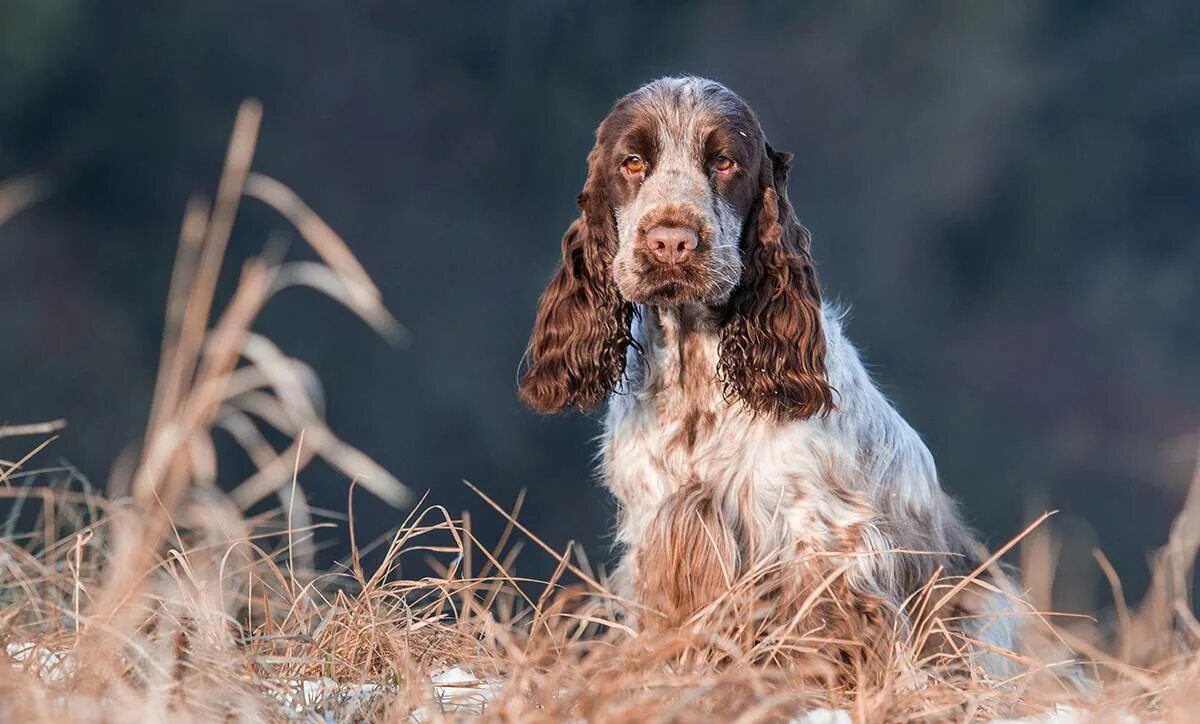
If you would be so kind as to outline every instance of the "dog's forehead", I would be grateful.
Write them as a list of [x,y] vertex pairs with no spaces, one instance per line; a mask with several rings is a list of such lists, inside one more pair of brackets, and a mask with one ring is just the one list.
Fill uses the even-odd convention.
[[646,87],[646,103],[658,118],[664,132],[679,138],[706,134],[719,127],[725,127],[748,138],[753,130],[752,125],[753,117],[745,103],[734,93],[718,83],[702,79],[686,78],[658,81]]
[[612,129],[620,133],[637,126],[650,127],[663,139],[688,140],[701,140],[715,129],[724,129],[751,143],[761,136],[761,130],[753,113],[743,100],[720,83],[702,78],[684,77],[658,79],[621,98],[610,117],[619,128]]

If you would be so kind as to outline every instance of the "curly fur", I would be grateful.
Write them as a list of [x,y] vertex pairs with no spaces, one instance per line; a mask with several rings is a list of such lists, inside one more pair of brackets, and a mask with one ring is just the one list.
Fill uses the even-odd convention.
[[768,174],[772,185],[764,187],[753,234],[747,234],[749,242],[744,253],[744,270],[741,284],[729,306],[729,317],[721,330],[721,347],[718,369],[728,396],[739,398],[749,409],[783,419],[808,417],[829,412],[834,407],[832,390],[825,380],[825,345],[820,319],[821,300],[810,250],[810,234],[797,220],[786,197],[788,157],[767,147],[772,168]]
[[629,329],[634,306],[621,298],[611,277],[611,267],[616,241],[613,219],[597,170],[599,151],[595,149],[590,156],[589,179],[579,197],[581,214],[569,227],[562,240],[562,263],[540,299],[533,334],[527,346],[526,357],[528,366],[520,386],[521,397],[530,407],[540,412],[559,412],[572,406],[584,411],[594,409],[612,390],[624,372],[627,348],[633,340]]

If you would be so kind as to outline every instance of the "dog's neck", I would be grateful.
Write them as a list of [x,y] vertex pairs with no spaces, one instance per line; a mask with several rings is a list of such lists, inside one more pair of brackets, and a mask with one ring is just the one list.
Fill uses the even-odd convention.
[[645,360],[649,368],[649,388],[657,393],[672,389],[680,390],[686,395],[697,394],[717,382],[717,373],[719,329],[719,310],[703,305],[681,305],[669,307],[646,307],[645,312]]

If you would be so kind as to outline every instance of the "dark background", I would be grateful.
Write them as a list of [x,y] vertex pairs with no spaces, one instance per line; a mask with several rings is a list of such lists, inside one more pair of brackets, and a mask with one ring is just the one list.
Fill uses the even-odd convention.
[[[53,178],[53,195],[0,229],[0,423],[69,417],[70,429],[40,459],[66,459],[99,482],[145,423],[178,224],[189,193],[213,191],[235,109],[243,97],[260,97],[267,111],[255,167],[289,184],[350,242],[412,340],[391,348],[343,310],[314,294],[290,293],[272,305],[258,327],[315,367],[325,382],[331,426],[414,488],[455,510],[470,507],[486,541],[502,526],[459,481],[468,478],[505,503],[530,488],[523,520],[555,547],[580,538],[595,561],[604,558],[612,508],[589,474],[595,421],[578,415],[540,419],[519,406],[514,382],[538,295],[556,263],[559,237],[573,216],[594,126],[618,96],[659,75],[693,73],[724,81],[755,106],[773,144],[797,154],[790,196],[811,230],[826,296],[853,303],[850,331],[883,387],[934,449],[945,483],[989,542],[1003,543],[1044,507],[1060,508],[1057,530],[1067,538],[1057,596],[1077,606],[1096,586],[1090,546],[1107,550],[1135,595],[1146,581],[1145,556],[1163,540],[1184,492],[1200,430],[1200,204],[1200,6],[1193,2],[817,3],[410,3],[7,0],[0,2],[0,179],[39,171]],[[250,201],[237,225],[223,289],[231,288],[241,261],[286,224]],[[316,466],[300,478],[318,505],[344,509],[346,479]],[[398,523],[401,513],[364,504],[360,537]],[[544,572],[549,559],[529,553],[523,571]],[[0,457],[19,455],[31,444],[9,440]]]

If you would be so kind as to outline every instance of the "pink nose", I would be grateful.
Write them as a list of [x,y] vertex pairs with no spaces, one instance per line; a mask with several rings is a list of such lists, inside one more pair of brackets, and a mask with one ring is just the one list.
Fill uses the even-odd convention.
[[645,234],[645,243],[648,251],[662,264],[675,265],[682,263],[699,244],[699,235],[693,228],[684,227],[659,225],[652,228]]

